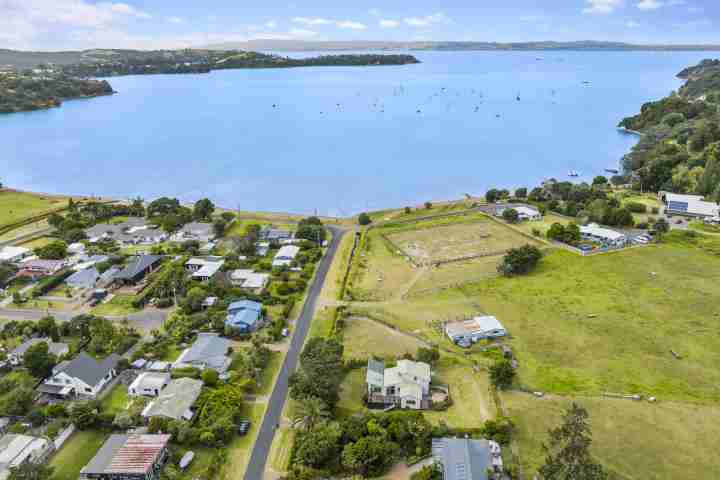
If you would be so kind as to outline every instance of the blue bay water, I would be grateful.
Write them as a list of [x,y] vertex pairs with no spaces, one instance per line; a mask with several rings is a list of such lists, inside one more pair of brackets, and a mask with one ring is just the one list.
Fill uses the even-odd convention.
[[152,198],[167,194],[190,202],[206,196],[223,206],[257,210],[348,215],[362,210],[401,206],[483,193],[490,187],[532,186],[547,177],[565,178],[571,168],[587,179],[615,167],[637,139],[614,128],[622,117],[638,112],[642,103],[665,96],[680,85],[676,72],[712,54],[700,52],[419,52],[421,64],[393,67],[335,67],[218,71],[205,75],[172,75],[109,78],[118,95],[66,102],[60,109],[0,116],[0,180],[12,187],[45,192]]

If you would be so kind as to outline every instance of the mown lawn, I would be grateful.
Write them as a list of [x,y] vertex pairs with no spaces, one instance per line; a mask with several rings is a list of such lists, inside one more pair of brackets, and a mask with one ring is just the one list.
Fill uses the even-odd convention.
[[0,226],[11,223],[58,208],[63,207],[67,202],[67,200],[59,197],[48,197],[31,193],[8,191],[2,191],[0,194],[0,205],[3,205],[0,209]]
[[93,314],[101,316],[118,316],[127,315],[138,312],[140,310],[132,306],[132,303],[135,297],[131,295],[115,295],[110,301],[101,304],[92,309]]
[[223,466],[219,478],[222,480],[234,480],[243,478],[259,429],[265,411],[266,403],[247,403],[243,405],[243,410],[242,414],[243,418],[251,421],[251,428],[247,435],[236,438],[228,447],[228,456],[227,463]]
[[76,431],[57,453],[50,459],[50,464],[54,469],[54,473],[53,480],[77,480],[81,469],[93,458],[104,442],[108,434],[100,431],[88,430],[86,431]]
[[114,386],[112,390],[102,401],[103,411],[116,414],[127,409],[129,398],[127,386],[119,383]]
[[516,426],[515,438],[519,441],[519,451],[526,478],[532,478],[532,474],[544,461],[542,443],[547,441],[547,430],[558,426],[563,411],[573,400],[584,406],[589,412],[593,438],[591,453],[604,465],[621,478],[643,480],[692,478],[701,479],[720,478],[720,459],[717,452],[717,440],[720,436],[720,407],[666,402],[651,403],[626,400],[582,397],[573,399],[562,397],[537,399],[530,395],[522,393],[506,393],[501,396]]

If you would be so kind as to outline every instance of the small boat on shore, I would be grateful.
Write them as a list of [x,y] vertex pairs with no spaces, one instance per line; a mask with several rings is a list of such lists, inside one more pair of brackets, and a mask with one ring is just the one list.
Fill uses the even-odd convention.
[[618,174],[619,172],[619,170],[618,169],[606,168],[603,170],[608,173],[614,174]]
[[568,172],[568,176],[571,177],[579,177],[579,173],[575,170],[571,170]]

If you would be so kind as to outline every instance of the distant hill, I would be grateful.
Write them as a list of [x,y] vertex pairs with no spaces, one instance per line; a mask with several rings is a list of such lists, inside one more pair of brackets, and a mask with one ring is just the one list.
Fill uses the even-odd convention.
[[359,50],[386,50],[471,51],[512,51],[561,50],[616,51],[720,51],[720,44],[714,45],[652,45],[632,44],[619,42],[591,41],[560,42],[550,41],[506,43],[492,42],[432,41],[417,41],[399,42],[377,41],[313,41],[279,40],[266,39],[241,42],[231,42],[208,45],[203,48],[223,50],[234,49],[260,51],[336,51]]

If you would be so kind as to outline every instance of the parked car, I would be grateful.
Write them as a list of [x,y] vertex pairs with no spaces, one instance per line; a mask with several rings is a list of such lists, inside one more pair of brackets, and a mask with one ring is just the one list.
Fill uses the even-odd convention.
[[245,420],[238,422],[238,433],[242,436],[246,435],[250,429],[251,423],[252,422]]

